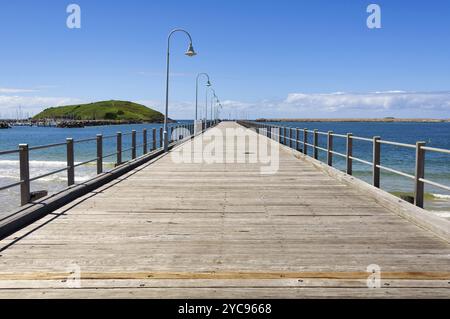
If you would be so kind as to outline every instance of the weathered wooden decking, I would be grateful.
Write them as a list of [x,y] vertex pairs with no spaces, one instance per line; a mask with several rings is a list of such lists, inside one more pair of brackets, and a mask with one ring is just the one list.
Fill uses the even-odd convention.
[[[239,164],[173,163],[171,156],[161,157],[44,218],[0,243],[0,297],[11,298],[38,297],[127,298],[172,298],[205,297],[242,298],[281,297],[295,298],[312,297],[450,297],[450,245],[444,240],[396,215],[373,200],[369,195],[332,178],[283,147],[280,152],[280,169],[275,175],[262,175],[258,164]],[[367,267],[373,263],[381,267],[381,289],[367,289]],[[76,268],[75,263],[81,270],[81,288],[71,288],[72,280],[65,280]],[[236,127],[236,123],[221,123],[218,128]],[[232,152],[232,145],[225,144],[224,152]]]

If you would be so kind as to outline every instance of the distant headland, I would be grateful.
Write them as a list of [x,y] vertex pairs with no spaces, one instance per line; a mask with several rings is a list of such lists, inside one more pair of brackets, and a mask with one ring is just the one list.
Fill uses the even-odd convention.
[[47,121],[57,122],[57,127],[77,127],[101,125],[129,124],[142,123],[164,123],[164,114],[140,104],[127,101],[110,100],[86,104],[72,105],[47,108],[45,110],[33,117],[32,122],[49,122]]
[[395,123],[399,123],[403,122],[410,123],[441,123],[450,122],[450,119],[437,119],[417,118],[413,118],[409,119],[401,118],[387,117],[385,118],[319,118],[321,119],[316,118],[312,118],[278,119],[257,119],[256,122],[374,122]]

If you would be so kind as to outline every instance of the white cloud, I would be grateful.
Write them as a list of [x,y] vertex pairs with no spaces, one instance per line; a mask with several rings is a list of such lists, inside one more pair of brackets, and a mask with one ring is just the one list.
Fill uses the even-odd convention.
[[430,110],[450,112],[450,92],[427,92],[423,93],[417,92],[391,91],[386,92],[364,93],[314,94],[291,93],[281,104],[287,107],[292,107],[301,110],[311,110],[335,112],[346,110],[377,111],[404,111],[411,110],[418,111],[427,109]]
[[38,90],[30,89],[12,88],[0,88],[0,94],[11,94],[28,93],[32,93],[37,91]]
[[21,107],[21,111],[25,114],[28,113],[31,115],[35,114],[41,111],[45,108],[56,106],[64,105],[68,105],[80,103],[84,102],[83,100],[75,98],[61,97],[53,97],[31,96],[5,95],[0,95],[0,112],[3,117],[15,117],[17,108]]
[[285,99],[275,100],[263,100],[255,102],[226,101],[222,103],[226,111],[239,116],[245,112],[251,118],[277,118],[334,117],[384,117],[388,116],[403,117],[427,117],[450,118],[450,92],[409,92],[393,90],[389,91],[366,93],[349,93],[341,92],[309,94],[305,93],[290,93]]

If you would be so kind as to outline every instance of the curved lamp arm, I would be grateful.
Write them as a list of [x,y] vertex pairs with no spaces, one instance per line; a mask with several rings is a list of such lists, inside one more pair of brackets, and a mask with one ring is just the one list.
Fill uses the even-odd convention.
[[192,42],[193,44],[192,38],[190,34],[190,33],[183,29],[174,29],[169,33],[167,41],[168,43],[168,53],[170,50],[170,40],[173,34],[179,32],[185,33],[188,37],[190,42],[189,48],[187,52],[192,52],[194,56],[195,54],[195,50],[194,52],[193,47]]
[[195,56],[196,54],[193,47],[191,35],[186,30],[182,29],[173,29],[169,34],[167,40],[167,53],[166,88],[166,95],[165,112],[164,127],[163,131],[164,137],[163,135],[164,145],[164,151],[167,152],[168,150],[169,139],[168,134],[168,120],[169,88],[170,63],[170,40],[173,34],[177,32],[181,32],[185,33],[188,37],[190,42],[188,50],[186,53],[187,56]]

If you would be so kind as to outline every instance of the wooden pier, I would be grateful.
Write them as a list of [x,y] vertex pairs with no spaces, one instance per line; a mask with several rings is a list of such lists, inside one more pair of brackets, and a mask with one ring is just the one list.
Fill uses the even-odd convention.
[[[318,164],[300,153],[281,146],[279,156],[279,170],[274,174],[262,174],[258,163],[175,163],[170,154],[162,155],[41,219],[0,242],[0,298],[315,298],[335,297],[373,298],[450,298],[450,245],[447,239],[395,209],[395,204],[384,202],[375,190],[362,189],[320,168]],[[367,282],[372,270],[380,269],[380,287],[369,289]],[[223,130],[239,126],[233,122],[223,122],[216,129]],[[225,143],[223,150],[225,154],[236,151],[234,145]],[[194,143],[199,136],[178,147]],[[402,203],[413,210],[420,209],[409,204]],[[78,271],[82,277],[78,285],[76,279]]]

